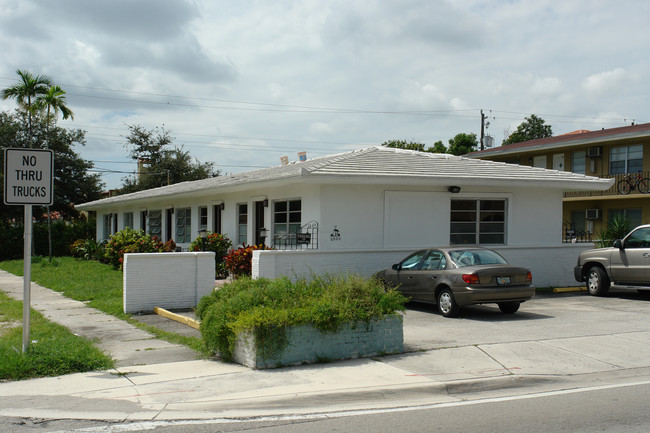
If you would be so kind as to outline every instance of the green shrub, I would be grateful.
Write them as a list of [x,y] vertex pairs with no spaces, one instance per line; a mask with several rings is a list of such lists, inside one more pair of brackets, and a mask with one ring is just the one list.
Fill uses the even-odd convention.
[[70,253],[72,257],[79,258],[86,260],[101,260],[105,253],[106,241],[99,243],[93,239],[77,239],[70,247]]
[[203,245],[203,239],[197,237],[191,244],[189,248],[190,251],[201,251],[205,248],[205,251],[210,251],[215,252],[215,256],[216,276],[227,276],[228,272],[224,260],[228,251],[232,247],[232,243],[228,237],[220,233],[208,232],[207,238],[205,240],[205,247]]
[[315,277],[310,281],[303,279],[292,282],[286,278],[271,280],[242,277],[201,299],[197,308],[197,314],[201,321],[201,333],[207,350],[218,353],[225,359],[231,359],[237,334],[245,331],[254,330],[263,353],[271,354],[283,349],[286,343],[285,330],[288,326],[310,324],[324,332],[334,332],[344,323],[368,322],[372,319],[378,319],[405,309],[406,298],[394,289],[386,291],[379,281],[354,275]]
[[268,250],[273,248],[262,245],[245,245],[246,244],[236,250],[231,251],[224,259],[225,268],[235,279],[243,276],[251,276],[252,272],[252,252],[255,250]]
[[632,229],[630,220],[627,217],[618,215],[608,221],[606,229],[601,230],[599,234],[599,238],[595,243],[595,248],[604,248],[612,246],[615,240],[623,239]]
[[117,269],[122,269],[124,254],[131,253],[162,252],[164,245],[155,237],[145,234],[143,230],[138,230],[128,227],[112,235],[106,246],[104,256],[106,262]]

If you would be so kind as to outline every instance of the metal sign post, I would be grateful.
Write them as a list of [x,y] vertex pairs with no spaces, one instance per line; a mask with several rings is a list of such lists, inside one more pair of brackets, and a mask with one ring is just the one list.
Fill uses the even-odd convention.
[[9,205],[24,205],[24,256],[23,301],[23,333],[22,350],[24,354],[29,348],[30,338],[31,268],[32,224],[32,205],[51,205],[53,201],[53,150],[35,149],[5,148],[4,155],[4,204]]

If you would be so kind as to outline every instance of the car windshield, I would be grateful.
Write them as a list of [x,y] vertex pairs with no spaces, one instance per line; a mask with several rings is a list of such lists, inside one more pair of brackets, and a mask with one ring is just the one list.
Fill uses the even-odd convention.
[[450,251],[449,254],[453,262],[459,267],[463,267],[477,265],[502,264],[508,264],[506,260],[494,251],[488,250],[458,250],[454,251]]

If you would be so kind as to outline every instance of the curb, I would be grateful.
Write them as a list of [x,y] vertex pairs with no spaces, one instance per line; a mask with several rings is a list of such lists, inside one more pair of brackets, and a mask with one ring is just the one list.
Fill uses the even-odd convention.
[[587,291],[586,287],[565,287],[561,288],[553,288],[553,293],[561,293],[580,292],[585,292]]
[[159,307],[154,307],[154,313],[161,316],[175,321],[186,325],[198,330],[200,329],[200,323],[202,322],[196,320],[189,317],[174,313]]

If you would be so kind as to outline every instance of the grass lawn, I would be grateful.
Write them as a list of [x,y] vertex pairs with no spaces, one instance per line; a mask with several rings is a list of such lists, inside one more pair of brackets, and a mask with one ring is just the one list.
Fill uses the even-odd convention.
[[71,373],[107,369],[113,367],[113,362],[111,358],[95,347],[91,341],[73,334],[64,327],[53,323],[45,319],[36,310],[31,312],[30,347],[26,354],[22,354],[22,302],[13,300],[0,291],[0,380],[16,380],[36,377],[53,376]]
[[[46,258],[36,257],[32,259],[31,280],[44,287],[60,292],[67,297],[84,302],[90,307],[94,308],[127,321],[169,342],[185,345],[198,352],[204,353],[205,349],[201,338],[189,337],[167,332],[139,322],[123,312],[123,271],[113,269],[111,266],[94,261],[83,260],[70,257],[62,257],[54,258],[51,264]],[[23,276],[23,260],[13,260],[0,262],[0,268],[15,275]]]

